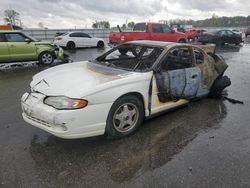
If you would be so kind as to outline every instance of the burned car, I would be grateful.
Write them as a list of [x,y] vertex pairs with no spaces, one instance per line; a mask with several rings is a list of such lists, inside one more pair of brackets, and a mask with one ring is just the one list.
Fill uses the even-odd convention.
[[186,44],[152,41],[134,41],[125,43],[110,50],[94,60],[61,65],[43,71],[34,76],[30,86],[31,90],[22,96],[21,103],[23,112],[22,115],[25,121],[54,135],[63,138],[80,138],[105,134],[109,137],[114,138],[120,138],[135,132],[142,123],[144,119],[152,117],[160,113],[186,104],[189,102],[209,95],[214,96],[218,95],[224,88],[230,85],[230,81],[228,77],[223,75],[228,66],[220,56],[214,53],[215,45],[210,45],[198,46]]

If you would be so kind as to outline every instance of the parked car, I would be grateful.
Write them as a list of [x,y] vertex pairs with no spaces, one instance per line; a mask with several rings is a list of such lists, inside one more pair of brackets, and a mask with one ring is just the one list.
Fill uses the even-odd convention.
[[149,118],[164,111],[169,110],[184,105],[193,100],[211,95],[216,96],[226,87],[230,85],[230,79],[223,75],[228,66],[221,56],[214,54],[215,45],[197,46],[189,44],[185,44],[150,41],[133,41],[118,46],[110,50],[94,60],[61,65],[43,71],[34,76],[30,86],[30,92],[23,95],[21,101],[22,110],[23,110],[22,116],[26,122],[61,138],[78,138],[87,137],[105,134],[109,137],[114,138],[120,138],[134,133],[142,123],[145,118]]
[[19,31],[0,31],[0,63],[20,61],[34,61],[38,60],[41,64],[47,65],[52,64],[55,59],[65,60],[64,59],[64,54],[63,49],[59,47],[48,42],[42,42],[35,39]]
[[205,43],[215,43],[217,45],[224,45],[226,43],[239,45],[242,41],[242,36],[239,35],[229,30],[216,30],[212,31],[203,33],[199,38],[198,36],[198,42]]
[[250,35],[250,27],[248,27],[245,31],[245,37],[249,37],[247,36]]
[[231,29],[231,31],[241,36],[242,36],[242,32],[240,30],[236,29]]
[[109,37],[109,42],[111,45],[115,45],[123,43],[130,41],[139,40],[152,40],[159,41],[172,42],[176,42],[185,43],[187,40],[187,36],[183,33],[174,31],[174,30],[170,28],[167,24],[155,23],[147,23],[143,22],[143,23],[136,23],[133,29],[133,32],[110,32]]
[[92,37],[89,35],[85,33],[81,32],[68,32],[54,38],[54,44],[56,44],[62,47],[66,47],[67,49],[71,49],[83,47],[95,47],[102,48],[106,45],[105,44],[104,40],[100,38]]
[[197,40],[199,36],[203,34],[206,30],[200,29],[191,29],[186,31],[185,30],[185,34],[186,34],[188,39],[191,40]]

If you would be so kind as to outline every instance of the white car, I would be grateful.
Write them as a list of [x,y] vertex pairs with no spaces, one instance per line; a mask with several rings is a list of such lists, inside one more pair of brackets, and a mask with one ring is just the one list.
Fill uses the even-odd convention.
[[109,137],[114,138],[119,138],[134,133],[146,117],[149,118],[164,111],[169,110],[188,103],[191,100],[207,96],[208,94],[217,95],[226,87],[230,85],[230,79],[223,74],[227,67],[224,61],[220,56],[213,54],[214,50],[214,45],[207,45],[202,48],[188,44],[171,43],[152,41],[133,41],[121,45],[112,49],[101,56],[94,60],[61,65],[43,71],[34,76],[30,85],[31,91],[22,95],[21,104],[23,112],[22,115],[25,121],[56,136],[63,138],[81,138],[105,134]]
[[67,49],[71,49],[83,47],[95,47],[102,48],[106,45],[105,44],[104,40],[100,38],[92,37],[89,35],[85,33],[81,32],[68,32],[54,38],[54,44],[58,45],[62,47],[66,47]]

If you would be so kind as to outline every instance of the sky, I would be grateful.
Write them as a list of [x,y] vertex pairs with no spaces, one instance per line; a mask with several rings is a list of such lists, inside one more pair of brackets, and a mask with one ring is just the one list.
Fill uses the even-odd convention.
[[30,28],[38,28],[39,22],[43,23],[44,27],[53,28],[91,28],[94,21],[109,21],[112,27],[120,24],[127,23],[131,21],[137,22],[148,21],[158,22],[159,20],[180,19],[192,19],[196,20],[209,18],[214,14],[221,16],[246,16],[250,15],[250,3],[245,3],[249,0],[167,0],[0,0],[0,24],[3,24],[4,10],[9,9],[14,9],[20,14],[20,18],[24,26]]

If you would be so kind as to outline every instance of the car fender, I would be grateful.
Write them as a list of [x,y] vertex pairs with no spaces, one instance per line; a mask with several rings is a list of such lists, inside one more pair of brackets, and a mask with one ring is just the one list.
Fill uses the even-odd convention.
[[95,91],[94,92],[84,96],[81,98],[88,100],[89,104],[95,104],[112,103],[122,96],[129,94],[135,94],[140,95],[143,100],[142,102],[143,102],[145,109],[145,115],[147,116],[149,113],[148,109],[149,99],[149,93],[150,83],[153,73],[154,72],[150,72],[148,73],[144,73],[143,72],[139,79],[138,75],[137,78],[133,77],[113,81],[108,83],[108,86],[105,86],[105,88],[99,89]]

